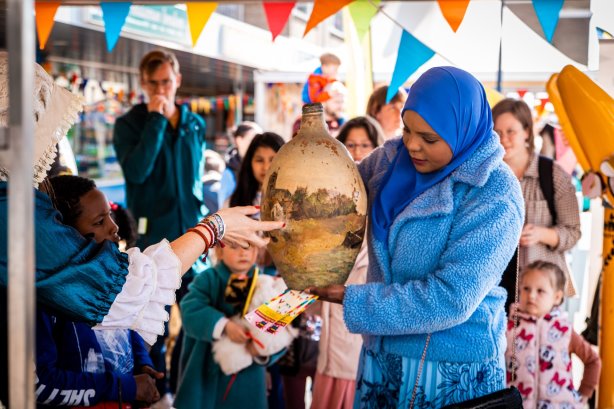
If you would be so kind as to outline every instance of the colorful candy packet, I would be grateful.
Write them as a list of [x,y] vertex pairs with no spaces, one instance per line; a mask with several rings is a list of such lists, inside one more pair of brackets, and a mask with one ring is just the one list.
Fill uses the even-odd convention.
[[245,319],[259,330],[273,334],[277,333],[279,329],[283,328],[292,322],[295,318],[306,310],[310,305],[316,301],[318,297],[301,291],[286,289],[283,293],[273,298],[253,311],[245,315]]

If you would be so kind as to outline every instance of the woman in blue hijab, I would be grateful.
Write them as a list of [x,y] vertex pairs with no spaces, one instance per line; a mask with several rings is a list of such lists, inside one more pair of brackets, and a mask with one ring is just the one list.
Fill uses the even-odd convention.
[[363,334],[364,343],[358,375],[355,407],[418,408],[436,408],[485,395],[505,387],[505,313],[504,308],[505,290],[498,286],[503,271],[516,249],[523,223],[524,205],[518,182],[502,159],[503,153],[493,129],[491,113],[483,87],[471,74],[453,67],[436,67],[425,72],[412,86],[402,113],[404,129],[402,138],[391,140],[362,161],[359,168],[369,194],[370,216],[368,239],[370,261],[367,284],[309,289],[324,300],[342,303],[344,307],[344,320],[350,332]]

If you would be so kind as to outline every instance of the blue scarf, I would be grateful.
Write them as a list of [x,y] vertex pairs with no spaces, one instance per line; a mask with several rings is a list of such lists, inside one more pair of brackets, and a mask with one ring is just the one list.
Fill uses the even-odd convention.
[[492,117],[484,89],[478,80],[465,71],[452,67],[436,67],[428,70],[412,85],[402,113],[410,109],[419,114],[449,146],[453,154],[452,160],[444,167],[432,173],[421,173],[417,171],[402,140],[398,142],[398,151],[382,181],[382,186],[372,205],[372,229],[376,239],[386,242],[389,229],[395,219],[416,197],[445,178],[469,158],[477,148],[490,137],[493,127]]

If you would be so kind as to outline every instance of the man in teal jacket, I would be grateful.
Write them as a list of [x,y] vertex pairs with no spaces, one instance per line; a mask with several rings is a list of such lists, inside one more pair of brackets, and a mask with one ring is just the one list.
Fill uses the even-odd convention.
[[[205,139],[205,121],[186,107],[175,104],[176,92],[181,83],[178,60],[171,52],[156,50],[144,55],[139,68],[142,87],[148,97],[148,103],[136,105],[127,114],[117,119],[114,131],[114,145],[126,182],[127,205],[137,220],[139,237],[137,245],[142,249],[165,238],[171,241],[177,238],[207,213],[203,200],[203,182]],[[166,371],[164,338],[160,337],[150,352],[157,371]],[[158,385],[162,397],[168,390],[164,382]],[[188,271],[183,280],[187,285],[192,275]],[[203,266],[196,266],[192,269],[202,270]],[[178,298],[184,292],[179,289]]]

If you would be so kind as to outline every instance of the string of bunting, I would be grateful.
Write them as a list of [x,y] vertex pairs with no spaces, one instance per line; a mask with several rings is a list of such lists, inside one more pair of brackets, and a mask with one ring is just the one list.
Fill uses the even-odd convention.
[[[380,0],[314,0],[314,5],[304,32],[304,36],[324,20],[348,6],[360,39],[367,32],[371,20],[379,8]],[[133,2],[104,1],[99,3],[102,10],[108,51],[112,51],[118,40]],[[559,15],[565,0],[532,0],[534,9],[547,41],[551,43],[559,20]],[[217,7],[218,2],[185,2],[192,44],[195,46],[206,24]],[[273,41],[284,29],[295,5],[296,1],[282,2],[266,2],[262,3]],[[57,10],[61,3],[57,1],[35,1],[36,23],[40,49],[45,48],[46,43],[54,24],[54,18]],[[455,33],[464,19],[470,0],[436,0],[444,18]]]
[[[313,9],[306,26],[304,36],[324,20],[348,6],[360,39],[368,32],[371,20],[378,12],[402,29],[396,62],[388,91],[387,100],[389,101],[398,89],[411,75],[436,54],[454,66],[452,61],[430,47],[409,32],[379,4],[381,0],[314,0]],[[115,47],[130,11],[131,2],[101,2],[100,6],[102,10],[108,52]],[[217,7],[218,2],[186,2],[186,9],[192,45],[195,46],[211,16]],[[552,41],[564,0],[531,0],[547,41]],[[273,41],[283,30],[295,5],[295,2],[262,2]],[[52,29],[55,15],[60,2],[35,2],[36,22],[40,49],[44,48]],[[441,12],[451,29],[456,32],[464,19],[470,0],[437,0]]]

